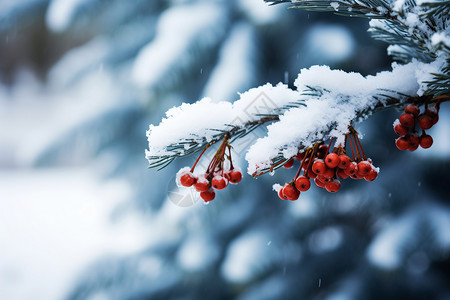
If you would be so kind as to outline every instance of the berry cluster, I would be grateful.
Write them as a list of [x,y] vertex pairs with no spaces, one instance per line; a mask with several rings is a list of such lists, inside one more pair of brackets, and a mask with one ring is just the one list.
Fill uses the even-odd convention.
[[[288,182],[283,186],[278,186],[278,194],[281,199],[294,201],[298,199],[301,193],[310,189],[312,179],[318,187],[323,188],[332,193],[336,192],[340,189],[341,185],[340,179],[345,179],[349,177],[353,179],[364,179],[367,181],[372,181],[376,179],[379,169],[374,167],[371,160],[366,158],[356,131],[350,125],[349,132],[345,137],[344,147],[340,144],[330,151],[330,147],[333,142],[334,138],[331,139],[329,145],[319,142],[303,151],[298,153],[295,157],[289,159],[282,167],[291,168],[294,163],[294,159],[299,160],[301,163],[296,175],[292,181]],[[352,157],[346,155],[347,140],[351,149]],[[299,176],[302,170],[303,174]]]
[[[192,187],[200,193],[200,197],[206,202],[212,201],[215,197],[215,190],[221,190],[227,187],[229,183],[236,184],[240,182],[242,178],[242,173],[239,169],[234,167],[231,157],[231,146],[228,141],[228,135],[226,135],[222,143],[206,169],[205,173],[196,176],[193,172],[200,158],[211,144],[208,144],[197,159],[192,168],[186,167],[181,169],[177,174],[177,182],[181,185],[187,187]],[[225,153],[228,148],[228,155]]]
[[[395,142],[398,149],[403,150],[415,151],[419,146],[425,149],[430,147],[433,143],[433,138],[425,132],[438,122],[439,118],[438,111],[439,113],[439,102],[436,102],[434,106],[430,108],[425,104],[424,112],[421,113],[419,107],[413,104],[410,104],[405,107],[404,112],[394,123],[394,131],[400,136]],[[416,130],[417,124],[420,128],[422,132],[420,136],[418,135],[418,131]]]

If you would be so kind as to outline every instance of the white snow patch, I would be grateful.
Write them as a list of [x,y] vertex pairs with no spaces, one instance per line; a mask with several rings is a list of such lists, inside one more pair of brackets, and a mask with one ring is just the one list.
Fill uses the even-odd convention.
[[339,62],[350,58],[354,51],[355,47],[355,41],[349,30],[343,26],[336,24],[320,24],[312,27],[305,35],[302,50],[315,64],[330,64]]
[[263,1],[257,0],[238,0],[237,3],[238,7],[247,17],[253,24],[260,25],[268,25],[277,22],[281,17],[284,10],[281,6],[269,6],[269,4]]
[[339,3],[337,2],[330,2],[330,6],[336,11],[340,10],[339,9]]
[[61,32],[67,29],[70,25],[73,17],[76,11],[80,6],[89,1],[90,0],[54,0],[49,3],[46,15],[46,21],[48,28],[55,32]]
[[316,231],[312,233],[309,239],[309,247],[311,251],[319,254],[322,253],[331,251],[335,249],[341,245],[343,239],[342,235],[342,231],[339,227],[331,226],[326,228]]
[[[442,43],[443,44],[447,47],[450,48],[450,33],[448,32],[437,32],[433,34],[431,38],[431,41],[434,46],[436,46]],[[449,29],[448,31],[450,31]]]
[[268,248],[266,245],[268,237],[261,232],[257,231],[245,233],[233,241],[228,248],[226,256],[221,268],[221,271],[225,279],[231,282],[238,283],[248,282],[254,278],[258,273],[260,267],[264,265],[266,261],[266,252]]
[[77,169],[76,170],[0,171],[0,246],[1,250],[0,263],[0,298],[12,300],[33,299],[46,299],[50,300],[63,299],[82,271],[91,263],[103,255],[128,255],[142,250],[148,240],[149,231],[143,220],[138,215],[130,213],[114,223],[109,217],[118,204],[123,202],[131,193],[130,187],[124,181],[110,181],[106,183],[91,175],[93,170]]
[[210,265],[218,258],[219,254],[219,249],[215,246],[214,242],[210,241],[202,235],[195,235],[188,238],[182,245],[180,249],[177,254],[177,260],[182,268],[189,271],[198,271],[202,270],[206,268]]
[[189,58],[190,52],[195,51],[195,47],[213,44],[219,39],[225,29],[224,10],[221,6],[210,3],[203,2],[196,4],[175,6],[168,9],[161,16],[157,26],[155,39],[151,41],[148,45],[141,49],[135,60],[132,72],[132,77],[137,85],[144,88],[149,88],[156,84],[170,72],[175,64],[181,68],[189,63]]
[[211,98],[215,101],[227,101],[236,100],[237,96],[237,91],[243,91],[249,87],[251,83],[251,79],[255,71],[254,60],[254,55],[256,54],[254,35],[253,29],[248,24],[240,23],[234,26],[228,38],[222,47],[219,56],[219,61],[215,67],[203,91],[203,95]]

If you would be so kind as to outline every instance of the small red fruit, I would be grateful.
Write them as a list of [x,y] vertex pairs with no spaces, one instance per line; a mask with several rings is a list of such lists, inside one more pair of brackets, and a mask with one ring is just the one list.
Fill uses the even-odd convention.
[[306,172],[306,175],[310,178],[315,179],[317,176],[317,174],[313,172],[311,168]]
[[328,150],[328,146],[326,144],[322,144],[320,145],[319,145],[316,155],[319,159],[324,159],[327,154]]
[[308,178],[305,176],[300,176],[296,179],[295,184],[296,188],[301,192],[307,191],[310,188],[311,184],[309,178]]
[[218,190],[224,189],[228,184],[228,180],[224,177],[219,175],[214,177],[211,182],[212,187]]
[[327,168],[325,172],[321,174],[324,178],[329,179],[335,176],[335,169],[333,168],[334,169],[330,168]]
[[400,124],[398,124],[394,126],[394,130],[398,135],[403,136],[407,134],[408,134],[409,129],[406,127]]
[[191,187],[196,181],[196,177],[190,172],[184,173],[186,174],[181,175],[180,180],[181,185],[187,187]]
[[332,192],[332,193],[336,192],[340,189],[341,185],[340,181],[336,179],[333,179],[325,184],[325,187],[328,192]]
[[288,200],[286,196],[284,196],[283,191],[283,187],[278,191],[278,195],[280,199],[284,200]]
[[364,176],[368,174],[372,168],[372,166],[370,162],[366,161],[362,161],[358,163],[358,175]]
[[285,168],[290,168],[292,167],[294,163],[294,159],[292,158],[290,158],[290,159],[286,161],[286,163],[282,166]]
[[370,172],[363,178],[367,181],[372,181],[376,179],[378,175],[378,173],[375,169],[371,169]]
[[424,134],[420,136],[420,141],[419,143],[421,147],[425,149],[431,147],[433,143],[433,139],[430,135]]
[[416,134],[411,134],[404,137],[407,139],[409,143],[409,145],[407,149],[409,151],[414,151],[418,148],[420,140],[419,136]]
[[323,159],[318,159],[313,163],[312,168],[313,172],[317,174],[321,174],[324,173],[327,169],[327,168]]
[[242,175],[241,171],[237,170],[232,170],[228,172],[229,177],[229,181],[231,184],[235,184],[239,183],[242,179]]
[[325,164],[330,168],[334,168],[338,166],[340,162],[340,160],[339,155],[338,155],[335,153],[331,153],[327,155],[325,159]]
[[409,151],[414,151],[418,149],[419,145],[420,144],[412,144],[414,145],[410,145],[407,149]]
[[424,113],[428,115],[433,118],[437,115],[438,115],[438,112],[436,108],[434,107],[429,107],[431,108],[427,108]]
[[398,149],[403,151],[404,150],[408,149],[409,145],[409,141],[404,137],[401,137],[396,139],[395,143]]
[[433,125],[436,124],[439,120],[439,116],[437,113],[433,118]]
[[289,200],[293,201],[298,199],[300,194],[300,191],[299,191],[292,185],[288,183],[287,182],[283,188],[283,195]]
[[420,116],[419,114],[418,120],[419,126],[424,130],[430,129],[433,125],[434,124],[433,117],[432,117],[427,114],[421,114]]
[[344,170],[345,174],[349,175],[350,176],[351,176],[357,173],[358,169],[358,166],[356,162],[351,162],[347,168],[347,169]]
[[328,182],[330,179],[331,178],[328,178],[322,175],[317,175],[317,176],[316,178],[320,181],[324,183]]
[[215,197],[215,193],[213,189],[211,188],[209,188],[209,189],[200,193],[200,197],[206,202],[212,201]]
[[304,159],[305,153],[306,152],[298,152],[296,156],[295,157],[296,159],[300,161]]
[[307,170],[308,166],[309,166],[310,158],[311,157],[306,157],[305,159],[304,157],[303,164],[302,168],[305,170]]
[[413,115],[409,113],[403,113],[399,118],[400,124],[406,127],[410,127],[414,126],[414,119],[415,119]]
[[342,154],[340,155],[339,156],[340,162],[338,166],[338,168],[342,169],[346,169],[350,163],[351,161],[350,157],[346,156],[348,155]]
[[197,182],[194,184],[194,188],[199,192],[207,192],[210,187],[210,183],[208,179],[207,179],[205,175],[202,175],[197,178]]
[[346,174],[344,169],[342,169],[338,168],[336,172],[337,177],[342,178],[340,179],[345,179],[349,177],[350,176]]
[[431,107],[426,109],[424,114],[429,116],[430,117],[431,117],[433,125],[437,123],[439,119],[438,110],[436,107]]
[[321,180],[318,179],[320,178],[315,178],[314,181],[317,186],[321,188],[324,188],[326,183],[321,181]]
[[420,111],[419,107],[413,104],[410,104],[406,106],[404,110],[406,112],[404,113],[409,113],[415,116],[418,116],[420,112]]
[[357,180],[358,179],[363,179],[364,177],[363,175],[359,175],[361,174],[357,172],[358,173],[356,173],[352,175],[350,175],[350,178]]

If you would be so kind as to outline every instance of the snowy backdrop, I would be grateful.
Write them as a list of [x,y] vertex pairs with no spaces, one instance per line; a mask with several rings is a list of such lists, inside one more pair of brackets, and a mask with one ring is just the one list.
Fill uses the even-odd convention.
[[[364,133],[364,149],[382,170],[375,182],[346,182],[338,195],[315,189],[303,194],[297,202],[281,201],[272,190],[273,183],[286,181],[295,170],[285,170],[253,179],[246,175],[239,185],[222,192],[207,206],[196,195],[184,194],[177,189],[174,176],[180,168],[193,163],[195,157],[181,158],[159,172],[149,168],[144,154],[148,144],[145,133],[149,124],[158,124],[167,110],[184,102],[192,103],[206,96],[219,101],[236,101],[241,93],[255,86],[283,82],[292,88],[299,69],[318,64],[369,75],[389,68],[391,62],[386,53],[386,45],[371,39],[367,33],[369,20],[287,9],[285,5],[268,6],[261,0],[0,0],[0,299],[10,300],[203,299],[328,299],[450,299],[450,188],[448,171],[450,167],[450,106],[442,103],[439,126],[431,130],[436,143],[429,149],[404,154],[396,149],[392,122],[400,113],[394,110],[381,112],[356,127]],[[247,168],[243,149],[236,159],[243,169]],[[257,139],[261,132],[255,131],[248,139]]]

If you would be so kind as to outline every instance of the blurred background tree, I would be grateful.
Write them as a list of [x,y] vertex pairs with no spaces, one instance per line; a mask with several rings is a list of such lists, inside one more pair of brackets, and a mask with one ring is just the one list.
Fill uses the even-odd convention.
[[204,206],[195,197],[187,198],[176,189],[173,176],[180,167],[193,163],[188,159],[178,161],[161,171],[147,170],[145,133],[149,123],[158,123],[167,108],[207,96],[217,100],[235,101],[238,93],[267,82],[292,84],[300,68],[316,64],[369,74],[390,68],[384,45],[369,38],[367,20],[286,9],[283,5],[269,7],[261,0],[204,1],[196,0],[121,1],[87,0],[7,0],[0,3],[0,245],[0,299],[430,299],[450,299],[448,283],[450,266],[449,151],[449,108],[442,106],[439,126],[432,131],[436,142],[431,149],[406,154],[396,150],[392,122],[399,114],[392,111],[379,113],[363,124],[365,149],[382,170],[375,183],[346,182],[344,189],[335,195],[313,189],[294,203],[279,200],[271,190],[272,183],[292,177],[289,170],[254,180],[247,177],[237,187],[220,193],[212,205]]

